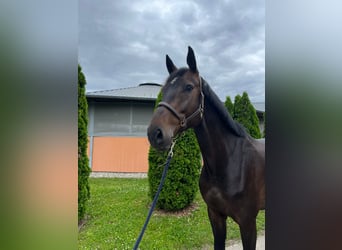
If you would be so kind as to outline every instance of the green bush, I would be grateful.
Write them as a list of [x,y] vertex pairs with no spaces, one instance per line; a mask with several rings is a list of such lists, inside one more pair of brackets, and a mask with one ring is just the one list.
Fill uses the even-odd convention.
[[82,220],[84,217],[86,209],[86,202],[90,197],[90,193],[88,180],[90,172],[88,156],[87,155],[87,148],[88,138],[87,134],[88,114],[88,107],[86,98],[85,93],[85,88],[86,82],[85,77],[79,64],[78,67],[78,221]]
[[242,96],[237,95],[235,98],[234,105],[234,114],[233,118],[240,123],[246,128],[246,130],[252,137],[257,138],[261,138],[261,134],[259,126],[259,120],[257,116],[255,108],[253,106],[250,101],[247,93],[245,92],[244,91]]
[[[190,205],[193,201],[198,190],[198,183],[201,166],[201,156],[200,151],[194,131],[191,128],[182,134],[178,139],[173,150],[174,154],[170,164],[163,188],[161,192],[157,203],[157,207],[164,210],[173,211],[180,210]],[[158,188],[161,178],[161,177],[167,157],[167,152],[160,152],[150,146],[148,159],[149,161],[149,168],[148,172],[149,190],[148,194],[152,201]],[[158,104],[162,98],[160,93],[155,103]]]
[[233,119],[234,111],[234,105],[231,100],[230,96],[228,96],[227,95],[226,100],[224,104],[227,109],[229,113],[232,117]]

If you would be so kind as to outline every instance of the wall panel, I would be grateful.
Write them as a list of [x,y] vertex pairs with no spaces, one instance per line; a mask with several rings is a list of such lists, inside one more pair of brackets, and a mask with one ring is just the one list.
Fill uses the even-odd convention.
[[148,157],[149,143],[147,137],[94,137],[92,167],[92,172],[147,172],[148,168]]

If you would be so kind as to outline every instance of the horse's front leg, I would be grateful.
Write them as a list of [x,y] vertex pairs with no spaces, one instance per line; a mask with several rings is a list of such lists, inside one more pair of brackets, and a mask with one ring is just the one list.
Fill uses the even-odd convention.
[[240,224],[240,231],[243,247],[244,250],[255,250],[256,248],[256,238],[257,234],[256,229],[256,218],[250,218],[250,219],[242,221]]
[[214,237],[214,250],[223,250],[225,249],[226,231],[226,222],[227,216],[223,216],[220,214],[214,211],[208,207],[208,214],[212,229]]

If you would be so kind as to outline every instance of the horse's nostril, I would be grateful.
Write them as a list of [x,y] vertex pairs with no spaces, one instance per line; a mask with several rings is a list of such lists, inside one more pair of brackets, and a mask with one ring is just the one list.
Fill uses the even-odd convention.
[[157,126],[150,126],[148,130],[148,138],[151,145],[153,147],[159,150],[165,150],[169,147],[170,143],[170,138],[166,131],[161,127]]
[[163,135],[162,130],[158,128],[157,130],[156,128],[155,137],[158,144],[162,143],[163,139]]

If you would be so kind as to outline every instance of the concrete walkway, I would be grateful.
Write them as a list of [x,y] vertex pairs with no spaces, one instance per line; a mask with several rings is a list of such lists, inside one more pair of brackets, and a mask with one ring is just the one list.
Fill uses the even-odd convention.
[[[260,234],[257,239],[257,241],[256,250],[265,250],[265,236],[264,234]],[[235,243],[234,244],[227,247],[226,246],[226,250],[243,250],[242,244],[240,240],[239,242]]]

